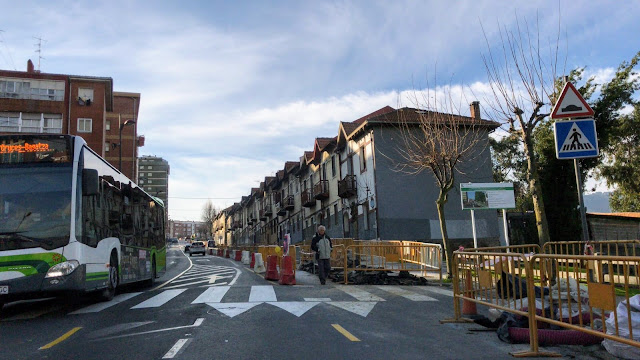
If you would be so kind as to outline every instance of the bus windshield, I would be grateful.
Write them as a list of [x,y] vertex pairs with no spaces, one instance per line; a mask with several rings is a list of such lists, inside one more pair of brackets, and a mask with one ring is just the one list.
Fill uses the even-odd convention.
[[72,166],[41,166],[0,168],[0,251],[40,247],[49,250],[67,245],[70,237],[72,181]]

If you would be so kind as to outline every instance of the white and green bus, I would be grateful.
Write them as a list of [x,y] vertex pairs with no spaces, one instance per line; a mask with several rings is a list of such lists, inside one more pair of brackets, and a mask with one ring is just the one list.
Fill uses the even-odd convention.
[[142,281],[152,282],[166,268],[165,211],[162,201],[148,194],[89,148],[81,137],[66,135],[25,134],[21,135],[0,135],[0,310],[5,303],[26,298],[55,296],[63,293],[98,292],[104,299],[111,299],[120,284]]

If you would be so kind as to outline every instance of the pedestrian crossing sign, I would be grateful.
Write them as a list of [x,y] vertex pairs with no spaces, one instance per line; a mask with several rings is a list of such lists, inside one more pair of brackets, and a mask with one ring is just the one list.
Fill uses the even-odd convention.
[[586,119],[566,121],[558,121],[554,123],[554,132],[556,148],[556,157],[559,159],[569,159],[595,157],[599,155],[595,122],[594,118]]

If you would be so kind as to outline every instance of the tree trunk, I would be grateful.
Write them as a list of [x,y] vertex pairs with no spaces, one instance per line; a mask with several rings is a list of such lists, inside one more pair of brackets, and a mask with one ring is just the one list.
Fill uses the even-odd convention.
[[444,251],[448,277],[450,279],[452,275],[453,250],[449,242],[445,218],[444,213],[444,206],[447,201],[446,193],[444,193],[441,188],[437,201],[436,199],[437,210],[439,218],[440,227],[442,238],[443,247]]
[[529,182],[530,189],[532,192],[532,196],[534,208],[534,212],[536,217],[536,225],[538,234],[539,244],[542,248],[546,242],[550,242],[549,235],[549,230],[544,203],[542,195],[542,187],[539,178],[537,161],[533,152],[533,144],[530,137],[523,136],[523,142],[525,155],[527,159]]

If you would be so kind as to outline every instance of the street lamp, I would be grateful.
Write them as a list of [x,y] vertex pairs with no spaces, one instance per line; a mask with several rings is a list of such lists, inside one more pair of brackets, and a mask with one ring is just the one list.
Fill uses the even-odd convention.
[[126,120],[124,123],[120,124],[119,131],[119,168],[120,172],[123,172],[122,167],[122,132],[125,126],[135,124],[135,120]]

